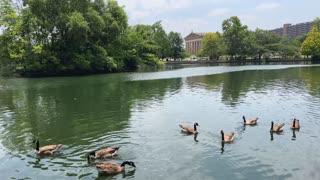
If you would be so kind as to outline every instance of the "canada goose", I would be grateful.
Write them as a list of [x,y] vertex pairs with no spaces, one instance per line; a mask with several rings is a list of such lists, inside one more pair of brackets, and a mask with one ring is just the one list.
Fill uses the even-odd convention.
[[222,142],[227,143],[232,142],[234,138],[234,132],[231,132],[225,135],[222,129],[221,132]]
[[34,153],[41,155],[51,155],[55,153],[57,151],[62,147],[62,144],[52,145],[47,145],[40,148],[40,144],[38,140],[34,140],[33,143],[36,143],[36,152]]
[[271,125],[270,131],[273,132],[282,132],[283,130],[283,126],[286,124],[282,123],[278,125],[279,124],[274,125],[274,123],[272,120]]
[[129,165],[134,167],[134,168],[136,167],[134,163],[131,161],[125,161],[120,165],[115,163],[107,162],[95,163],[95,165],[99,173],[104,174],[115,174],[123,172],[125,169],[125,165]]
[[181,129],[182,127],[181,131],[189,134],[193,134],[198,133],[196,125],[197,126],[199,126],[197,122],[195,124],[194,122],[194,127],[193,128],[188,126],[180,125],[179,126]]
[[300,124],[298,119],[294,118],[292,122],[291,121],[291,125],[290,128],[293,129],[299,129],[300,128]]
[[256,117],[257,118],[253,118],[246,120],[245,116],[243,116],[243,121],[244,125],[256,125],[257,123],[258,118]]
[[102,149],[97,151],[93,151],[89,153],[87,158],[89,159],[87,160],[95,159],[110,158],[114,156],[116,154],[120,147],[109,147],[111,148]]

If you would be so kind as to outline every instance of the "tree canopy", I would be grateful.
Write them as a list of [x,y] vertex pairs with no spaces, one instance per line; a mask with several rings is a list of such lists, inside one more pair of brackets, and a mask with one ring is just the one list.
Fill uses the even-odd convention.
[[[128,22],[128,18],[123,8],[118,5],[117,1],[113,0],[43,0],[23,0],[19,9],[15,6],[13,1],[7,0],[0,0],[0,25],[3,31],[0,37],[0,61],[10,63],[16,73],[24,76],[63,75],[67,75],[121,71],[134,69],[142,64],[159,65],[159,59],[170,55],[175,56],[172,51],[182,54],[183,48],[174,49],[175,46],[171,46],[169,37],[161,26],[161,21],[157,22],[153,25],[137,25],[133,27],[129,27]],[[175,42],[181,48],[183,41]]]
[[224,45],[222,36],[220,33],[216,32],[217,33],[206,33],[204,37],[203,37],[201,54],[204,56],[208,56],[210,60],[215,59],[215,60],[219,60],[219,57],[224,54],[225,50],[225,46]]

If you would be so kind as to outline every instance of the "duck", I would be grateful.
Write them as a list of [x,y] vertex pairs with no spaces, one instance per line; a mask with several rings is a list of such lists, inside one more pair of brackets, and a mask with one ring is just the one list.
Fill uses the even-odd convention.
[[198,133],[197,129],[197,125],[198,126],[200,125],[196,122],[195,124],[194,122],[194,127],[193,128],[188,126],[183,125],[179,125],[179,126],[181,129],[181,131],[189,134],[194,134]]
[[108,175],[117,174],[123,172],[125,169],[125,165],[129,165],[135,168],[136,167],[134,163],[135,162],[129,161],[124,161],[124,162],[120,164],[121,165],[111,162],[105,162],[95,163],[95,165],[97,169],[100,174],[104,174]]
[[36,143],[36,147],[35,151],[36,149],[35,153],[39,155],[51,155],[58,151],[63,145],[62,144],[52,145],[47,145],[40,148],[40,144],[38,140],[34,140],[33,143]]
[[300,124],[298,119],[294,118],[292,122],[291,121],[291,125],[290,128],[293,129],[299,129],[300,128]]
[[258,117],[254,118],[253,118],[246,120],[245,116],[243,116],[243,121],[244,125],[256,125],[257,124],[257,120],[260,119]]
[[223,130],[221,130],[221,134],[222,142],[224,143],[228,143],[233,141],[234,137],[234,132],[231,132],[225,135]]
[[110,158],[112,157],[117,153],[120,147],[109,147],[111,148],[107,148],[96,151],[92,151],[88,154],[87,158],[89,159],[87,160],[96,159]]
[[271,125],[270,131],[273,132],[282,132],[283,130],[283,126],[286,124],[283,123],[274,125],[274,123],[272,120]]

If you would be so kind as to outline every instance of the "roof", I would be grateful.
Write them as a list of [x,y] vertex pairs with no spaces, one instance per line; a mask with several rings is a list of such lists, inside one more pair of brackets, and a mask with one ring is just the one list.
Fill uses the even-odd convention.
[[209,32],[192,32],[184,38],[186,40],[184,41],[195,39],[202,39],[205,34]]

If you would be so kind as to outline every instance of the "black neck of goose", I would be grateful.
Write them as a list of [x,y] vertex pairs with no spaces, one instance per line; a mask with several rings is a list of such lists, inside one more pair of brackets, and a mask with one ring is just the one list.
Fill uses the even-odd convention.
[[272,121],[271,123],[271,129],[269,130],[273,130],[274,123]]
[[197,131],[196,124],[194,124],[194,130]]
[[36,150],[39,151],[40,145],[38,139],[36,142]]
[[119,166],[123,167],[128,164],[130,163],[127,161],[125,161]]
[[223,142],[224,140],[224,132],[221,131],[221,136]]
[[293,122],[293,127],[295,127],[296,119],[294,119]]

